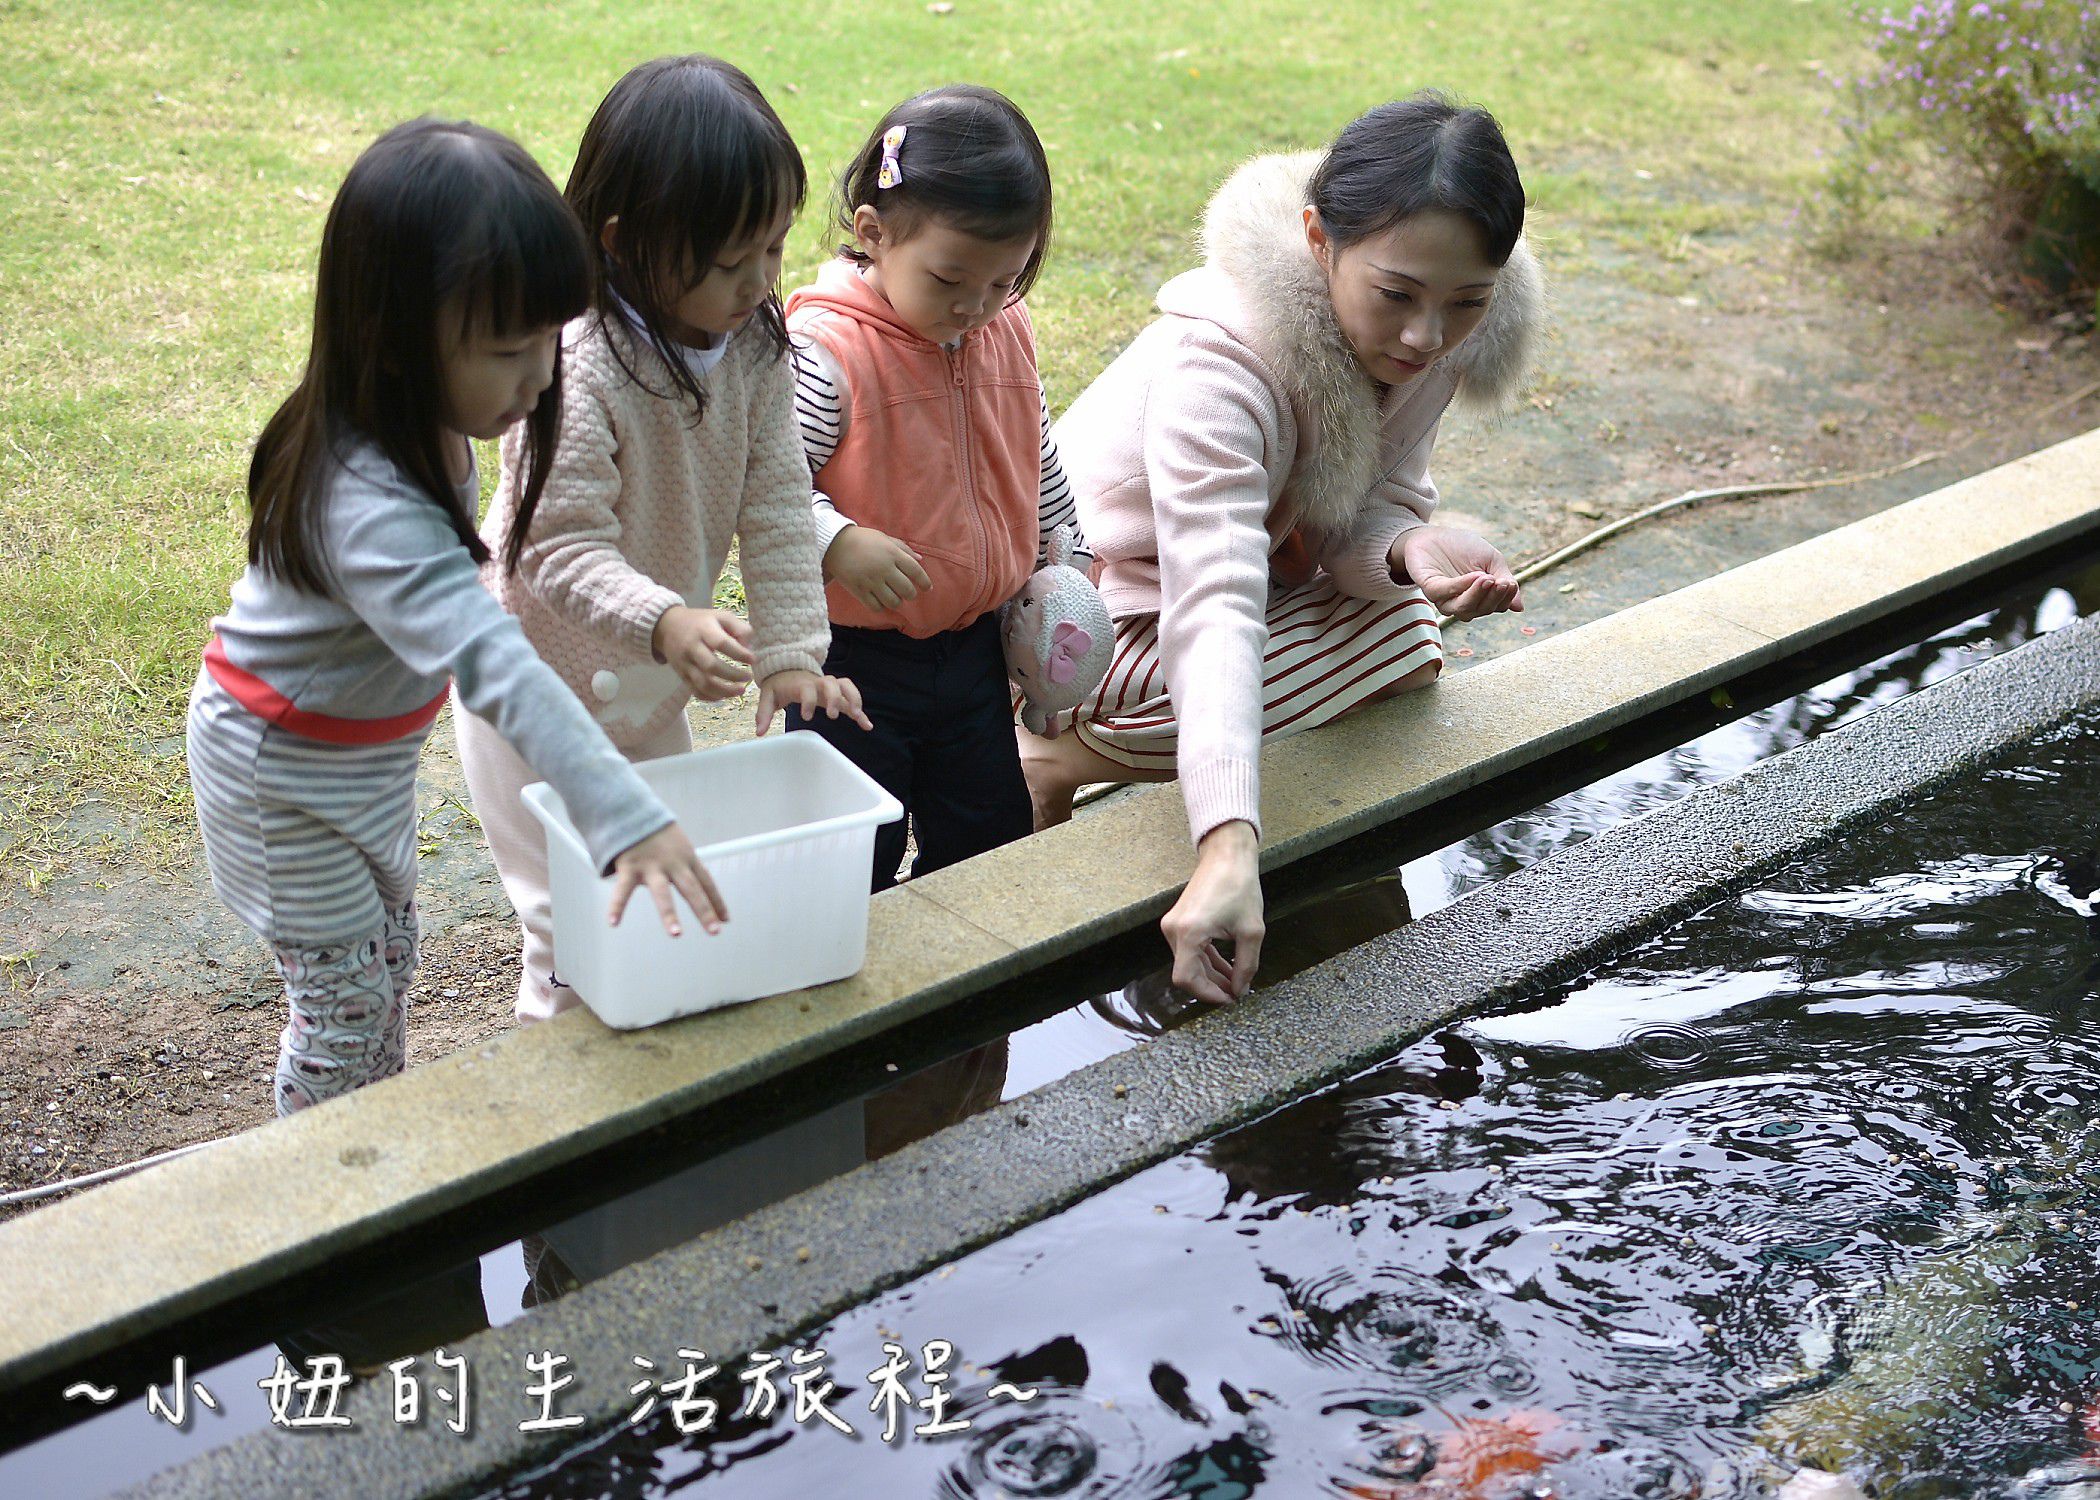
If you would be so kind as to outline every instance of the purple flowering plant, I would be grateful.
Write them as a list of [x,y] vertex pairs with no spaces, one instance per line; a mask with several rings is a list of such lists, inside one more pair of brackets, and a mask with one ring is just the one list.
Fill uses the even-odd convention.
[[1826,242],[1844,240],[1874,205],[1922,178],[1950,203],[1996,230],[2027,272],[2064,289],[2091,282],[2100,265],[2100,0],[1920,0],[1905,7],[1868,6],[1857,13],[1869,32],[1872,63],[1854,76],[1826,75],[1839,90],[1845,143],[1834,159],[1823,209]]

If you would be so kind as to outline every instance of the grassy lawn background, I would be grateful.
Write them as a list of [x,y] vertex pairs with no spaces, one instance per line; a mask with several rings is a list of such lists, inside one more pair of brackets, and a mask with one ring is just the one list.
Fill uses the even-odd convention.
[[1004,89],[1029,113],[1048,146],[1059,193],[1056,250],[1032,299],[1053,405],[1062,407],[1146,319],[1157,282],[1190,262],[1189,227],[1211,188],[1239,156],[1321,142],[1362,107],[1430,84],[1493,107],[1506,126],[1536,206],[1533,228],[1557,268],[1604,260],[1635,278],[1684,255],[1691,241],[1781,224],[1814,186],[1816,148],[1831,136],[1810,61],[1844,62],[1856,33],[1837,0],[1633,0],[1544,8],[1532,0],[1342,0],[1328,5],[963,1],[936,15],[921,0],[393,5],[346,0],[246,5],[0,2],[0,352],[0,712],[11,726],[0,841],[15,875],[49,855],[57,825],[93,796],[148,834],[187,833],[179,719],[206,629],[240,564],[248,444],[295,376],[306,346],[314,255],[326,204],[356,151],[385,126],[423,112],[470,117],[516,135],[562,182],[581,126],[606,89],[632,63],[670,51],[711,50],[750,70],[806,151],[812,200],[792,243],[787,285],[805,280],[825,252],[832,173],[885,107],[921,87],[958,78]]

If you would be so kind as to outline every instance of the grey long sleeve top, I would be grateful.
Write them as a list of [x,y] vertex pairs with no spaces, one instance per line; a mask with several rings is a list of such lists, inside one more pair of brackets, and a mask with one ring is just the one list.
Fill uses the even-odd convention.
[[[601,873],[617,854],[674,821],[671,811],[641,779],[557,674],[540,659],[516,620],[492,598],[444,512],[375,448],[365,443],[344,450],[322,500],[326,561],[340,598],[313,596],[251,565],[234,585],[229,612],[212,622],[226,657],[302,710],[357,720],[406,715],[443,693],[449,676],[464,707],[483,717],[560,793]],[[471,513],[478,498],[478,477],[471,471],[459,490]]]

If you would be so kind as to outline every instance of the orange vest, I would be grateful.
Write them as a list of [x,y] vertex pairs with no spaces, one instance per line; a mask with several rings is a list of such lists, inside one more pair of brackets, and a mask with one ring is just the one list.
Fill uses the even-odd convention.
[[915,333],[848,263],[840,259],[824,267],[815,286],[795,291],[786,304],[793,330],[824,346],[844,376],[845,432],[835,453],[813,478],[842,515],[900,539],[918,555],[933,585],[896,610],[871,611],[836,583],[826,586],[830,619],[840,625],[897,630],[919,639],[966,627],[1014,596],[1033,570],[1038,555],[1041,472],[1041,391],[1031,324],[1018,303],[949,351]]

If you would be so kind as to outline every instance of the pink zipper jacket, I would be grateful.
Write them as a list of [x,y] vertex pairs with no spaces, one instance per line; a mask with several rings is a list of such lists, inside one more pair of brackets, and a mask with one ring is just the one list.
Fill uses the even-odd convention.
[[820,344],[840,368],[847,421],[838,448],[813,479],[842,515],[898,538],[919,555],[933,585],[894,610],[872,611],[835,583],[826,592],[834,624],[898,630],[918,639],[966,627],[1017,593],[1038,560],[1041,477],[1041,387],[1030,320],[1019,303],[1006,308],[991,324],[967,334],[952,352],[914,332],[847,262],[841,259],[824,266],[815,285],[795,292],[786,302],[791,332]]

